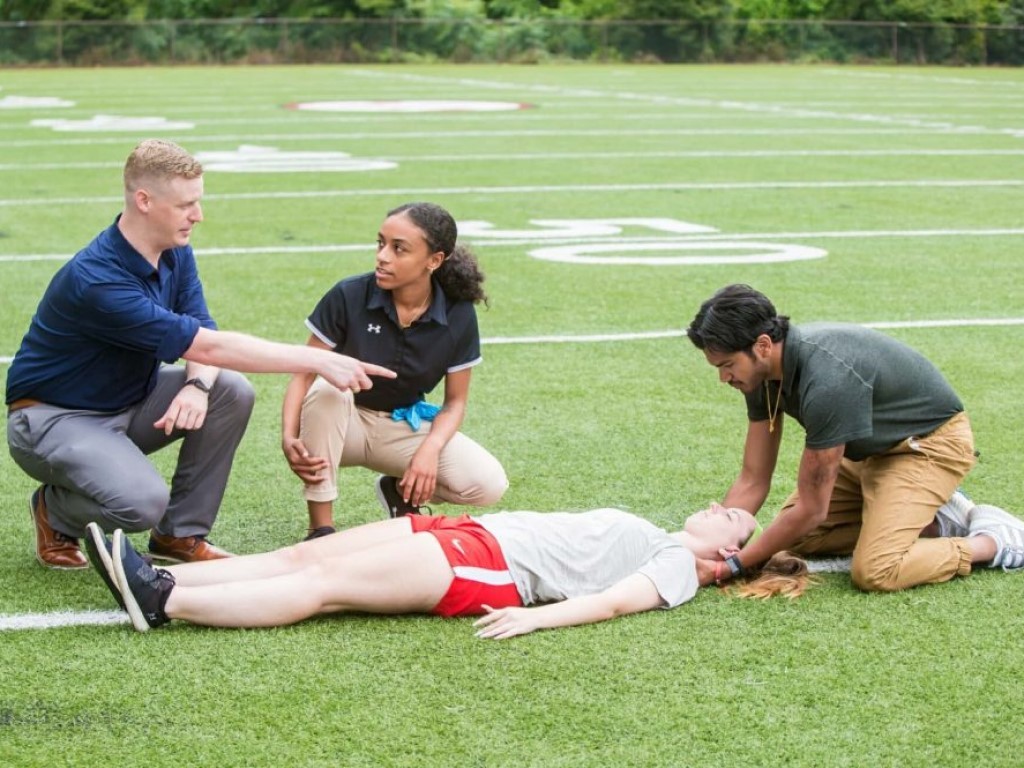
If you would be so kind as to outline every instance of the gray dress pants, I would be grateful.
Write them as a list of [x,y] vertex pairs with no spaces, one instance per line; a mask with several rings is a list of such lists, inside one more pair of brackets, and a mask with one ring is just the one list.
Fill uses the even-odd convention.
[[[43,484],[50,525],[56,530],[79,539],[87,523],[94,521],[108,532],[120,527],[130,533],[152,529],[161,534],[182,537],[208,534],[216,519],[238,444],[244,434],[254,403],[254,392],[246,377],[222,369],[209,396],[209,409],[201,430],[177,430],[168,435],[153,426],[185,383],[184,366],[162,366],[155,390],[143,401],[123,411],[111,413],[68,409],[42,404],[18,410],[8,416],[7,433],[10,452],[16,463],[31,477]],[[181,443],[176,468],[169,488],[147,455],[180,439]]]

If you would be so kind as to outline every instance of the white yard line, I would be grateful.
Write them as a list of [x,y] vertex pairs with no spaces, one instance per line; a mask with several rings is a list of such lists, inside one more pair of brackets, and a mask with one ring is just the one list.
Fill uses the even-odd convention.
[[0,613],[0,631],[61,628],[75,626],[124,624],[130,622],[127,614],[120,611],[108,611],[91,610],[87,611],[58,611],[50,613],[13,614],[5,615]]
[[[366,159],[382,159],[402,163],[430,162],[505,161],[511,162],[594,159],[662,159],[669,158],[692,159],[746,159],[750,158],[769,159],[838,157],[1016,157],[1024,155],[1024,149],[963,149],[957,149],[783,150],[685,150],[610,152],[595,151],[583,152],[491,153],[461,153],[430,155],[399,155],[375,156]],[[118,169],[123,167],[123,162],[68,162],[64,163],[12,163],[0,164],[0,172],[19,171],[52,171]]]
[[[426,188],[414,187],[379,189],[341,189],[212,194],[204,196],[204,201],[308,199],[423,196],[432,197],[463,195],[532,195],[540,193],[556,194],[648,192],[677,191],[791,190],[856,189],[878,188],[897,189],[914,188],[931,190],[945,189],[1016,188],[1024,186],[1024,179],[923,179],[917,180],[797,181],[740,182],[701,183],[685,182],[618,184],[583,184],[504,186],[475,186],[440,188]],[[52,197],[0,199],[0,208],[35,206],[57,207],[67,205],[102,204],[106,205],[123,203],[123,196],[108,195],[102,196],[56,198]]]
[[[877,230],[836,230],[792,232],[730,233],[705,233],[670,238],[675,242],[724,242],[836,239],[899,238],[1015,237],[1024,236],[1024,228],[982,228],[976,229],[949,229]],[[364,243],[351,244],[331,244],[300,246],[270,246],[236,247],[196,246],[197,258],[278,254],[285,255],[354,252],[368,252],[372,245]],[[475,248],[571,244],[579,242],[579,237],[527,237],[511,239],[490,239],[484,234],[467,239]],[[64,253],[34,254],[0,254],[0,263],[12,263],[38,261],[67,261],[73,254],[73,250]],[[588,243],[617,243],[632,244],[648,242],[664,242],[668,238],[643,236],[611,236],[588,238]]]

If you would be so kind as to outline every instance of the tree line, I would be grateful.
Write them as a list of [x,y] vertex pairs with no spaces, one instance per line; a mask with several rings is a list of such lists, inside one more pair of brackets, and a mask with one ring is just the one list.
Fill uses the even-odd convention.
[[0,21],[125,21],[245,18],[333,19],[452,18],[490,20],[557,19],[587,21],[635,20],[719,23],[732,20],[830,20],[984,26],[1024,26],[1024,0],[725,0],[516,0],[255,0],[248,2],[221,0],[0,0]]

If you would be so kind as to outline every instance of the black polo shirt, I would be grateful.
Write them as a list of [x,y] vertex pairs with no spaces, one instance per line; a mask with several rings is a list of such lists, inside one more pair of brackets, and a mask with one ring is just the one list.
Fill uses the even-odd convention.
[[391,292],[378,288],[373,272],[342,280],[322,297],[306,321],[311,332],[336,351],[363,361],[384,366],[396,372],[397,379],[374,378],[374,387],[354,396],[357,406],[386,411],[408,406],[422,399],[449,373],[477,365],[482,361],[476,311],[472,302],[449,300],[435,279],[433,286],[433,297],[429,309],[407,329],[401,329]]

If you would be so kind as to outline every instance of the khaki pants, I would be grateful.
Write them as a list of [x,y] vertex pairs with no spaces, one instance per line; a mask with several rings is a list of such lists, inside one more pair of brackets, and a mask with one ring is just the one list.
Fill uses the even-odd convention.
[[[332,501],[338,497],[337,467],[362,466],[383,474],[400,478],[433,424],[425,421],[415,433],[406,421],[393,421],[389,412],[356,407],[352,393],[341,391],[317,377],[307,394],[302,407],[300,437],[311,455],[327,458],[328,466],[322,482],[304,487],[304,498],[309,501]],[[498,460],[479,444],[460,432],[454,435],[440,454],[437,483],[433,501],[464,505],[485,506],[498,502],[508,487],[506,473]]]
[[[943,582],[971,572],[970,553],[963,538],[920,538],[921,530],[934,520],[936,511],[951,495],[975,463],[972,432],[967,414],[960,413],[926,437],[906,439],[885,453],[857,462],[843,459],[830,502],[828,516],[823,524],[803,538],[792,550],[803,555],[852,555],[851,579],[856,587],[867,591],[895,591],[922,584]],[[784,512],[796,504],[799,495],[795,491],[783,507]]]

